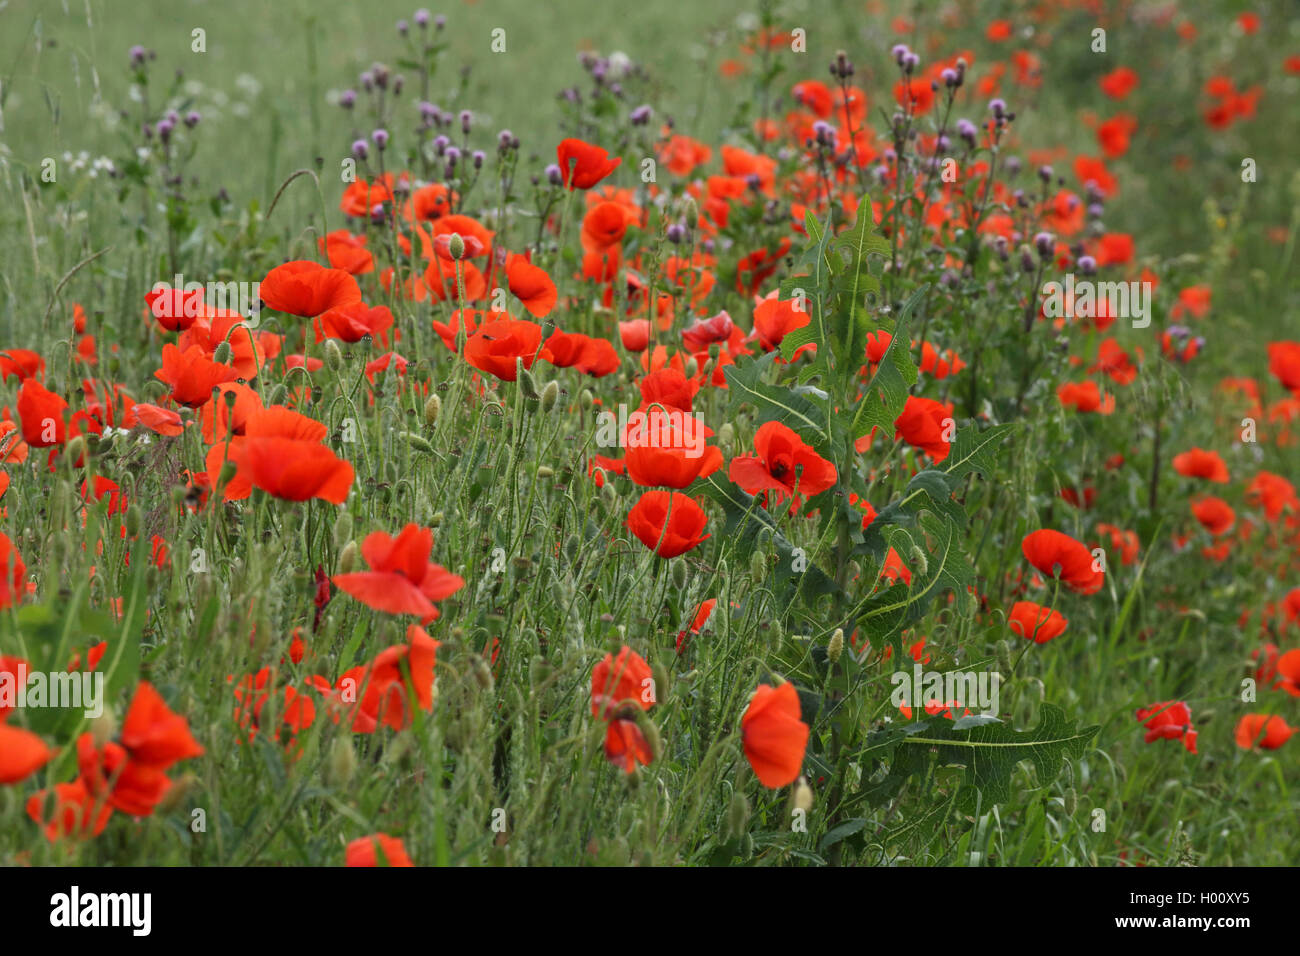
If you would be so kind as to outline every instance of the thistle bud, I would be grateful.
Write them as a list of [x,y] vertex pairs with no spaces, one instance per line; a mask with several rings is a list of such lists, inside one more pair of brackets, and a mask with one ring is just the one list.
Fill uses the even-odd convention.
[[338,563],[338,573],[343,574],[352,572],[357,567],[358,547],[355,540],[351,540],[345,545],[340,553]]
[[344,358],[341,350],[336,340],[331,338],[325,340],[324,350],[325,356],[325,362],[330,369],[336,372],[340,371],[344,366]]
[[843,652],[845,642],[843,628],[837,628],[833,633],[827,647],[827,657],[831,664],[837,664]]

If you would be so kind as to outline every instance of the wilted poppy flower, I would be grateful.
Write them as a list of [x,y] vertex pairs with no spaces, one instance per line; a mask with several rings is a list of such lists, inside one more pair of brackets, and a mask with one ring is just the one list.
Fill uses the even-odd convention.
[[[464,350],[464,357],[469,364],[504,381],[516,381],[516,360],[522,360],[524,369],[531,369],[542,342],[542,331],[540,325],[526,320],[497,319],[483,324],[467,339]],[[548,358],[543,349],[541,357]]]
[[588,189],[596,185],[614,171],[621,162],[621,158],[617,157],[611,160],[606,150],[577,138],[566,138],[557,145],[557,159],[564,185],[570,189]]
[[414,867],[415,865],[408,855],[401,840],[384,833],[376,833],[353,841],[345,848],[345,867]]
[[339,588],[374,609],[395,614],[416,614],[425,623],[437,619],[439,611],[432,603],[444,599],[464,586],[464,579],[429,561],[433,542],[432,531],[415,524],[409,524],[395,537],[379,530],[369,535],[362,541],[361,551],[370,571],[335,575],[331,580]]
[[631,703],[643,710],[649,710],[656,702],[651,668],[642,657],[624,645],[616,656],[610,653],[593,668],[591,688],[591,710],[594,717],[609,718],[623,703]]
[[809,726],[802,721],[799,697],[793,684],[786,682],[775,688],[765,684],[759,685],[741,720],[742,745],[746,757],[762,785],[774,789],[788,785],[798,778],[802,766],[810,731]]
[[1235,741],[1239,748],[1248,750],[1257,747],[1268,750],[1279,749],[1295,733],[1295,729],[1289,726],[1281,716],[1257,713],[1242,715],[1235,729]]
[[533,264],[523,256],[513,254],[507,257],[506,266],[507,282],[510,292],[519,298],[527,311],[535,317],[544,317],[553,310],[557,301],[557,289],[549,274],[542,268]]
[[1191,506],[1193,514],[1201,525],[1214,536],[1219,536],[1227,533],[1235,523],[1235,512],[1223,499],[1213,496],[1206,496],[1193,502]]
[[1196,745],[1197,731],[1192,728],[1190,709],[1185,702],[1167,701],[1154,704],[1149,707],[1138,709],[1136,713],[1136,719],[1144,724],[1147,730],[1144,739],[1147,744],[1159,739],[1181,739],[1189,752],[1197,754]]
[[1064,633],[1068,626],[1068,620],[1059,612],[1030,601],[1021,601],[1014,604],[1008,616],[1008,626],[1014,633],[1040,644],[1044,644]]
[[1093,555],[1084,544],[1061,532],[1049,529],[1042,529],[1028,534],[1022,541],[1022,551],[1025,557],[1038,571],[1049,576],[1059,576],[1061,581],[1077,593],[1090,594],[1097,592],[1104,585],[1105,571],[1096,569]]
[[654,757],[653,749],[635,720],[621,717],[616,717],[607,724],[604,750],[606,759],[620,767],[628,774],[633,774],[638,764],[649,766]]
[[42,739],[30,731],[0,722],[0,785],[17,783],[34,773],[47,763],[53,755]]
[[1197,448],[1173,456],[1172,464],[1177,473],[1184,476],[1202,478],[1212,482],[1225,483],[1229,481],[1229,474],[1225,463],[1218,453]]
[[791,512],[796,511],[803,500],[810,498],[832,487],[839,478],[835,465],[820,456],[789,427],[777,421],[770,421],[760,426],[754,437],[755,455],[740,455],[731,460],[727,476],[747,493],[771,492],[776,504],[791,498]]
[[629,512],[625,525],[645,546],[664,558],[676,557],[696,547],[711,535],[702,533],[707,522],[707,515],[694,499],[685,494],[656,490],[645,492]]

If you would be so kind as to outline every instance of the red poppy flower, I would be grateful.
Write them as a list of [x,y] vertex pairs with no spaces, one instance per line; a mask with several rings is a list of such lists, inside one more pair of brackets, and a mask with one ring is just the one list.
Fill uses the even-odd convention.
[[345,867],[415,867],[414,862],[409,858],[401,840],[384,833],[377,833],[356,839],[348,844],[345,850]]
[[1206,496],[1193,502],[1191,507],[1194,515],[1199,523],[1211,534],[1217,537],[1227,533],[1235,523],[1235,512],[1223,499],[1213,496]]
[[170,789],[171,782],[163,770],[154,765],[131,759],[124,747],[112,741],[105,743],[102,748],[96,748],[92,734],[87,732],[78,737],[77,756],[80,776],[92,796],[104,800],[116,810],[137,817],[149,816]]
[[1289,740],[1295,732],[1295,728],[1290,727],[1281,716],[1256,713],[1242,716],[1235,729],[1235,741],[1239,748],[1248,750],[1257,747],[1268,750],[1278,749]]
[[361,551],[370,571],[334,575],[333,584],[370,607],[391,614],[416,614],[424,624],[435,619],[439,613],[433,602],[442,600],[459,590],[465,583],[462,578],[429,561],[433,540],[431,531],[412,523],[406,525],[396,537],[377,530],[362,541]]
[[1212,482],[1225,483],[1229,481],[1229,474],[1225,463],[1218,453],[1197,448],[1174,456],[1172,463],[1174,469],[1178,474],[1188,477],[1202,478]]
[[533,264],[523,256],[513,254],[507,257],[506,268],[507,282],[510,292],[519,298],[528,312],[538,318],[544,317],[554,309],[558,296],[556,287],[546,270]]
[[695,378],[687,378],[678,368],[665,367],[648,373],[639,380],[638,385],[642,400],[641,409],[645,410],[652,404],[656,403],[685,412],[692,412],[694,396],[699,392],[700,384]]
[[790,497],[792,512],[797,510],[803,500],[810,498],[832,487],[839,477],[834,465],[817,454],[813,448],[802,441],[794,431],[780,422],[772,421],[761,425],[754,437],[755,456],[743,455],[733,458],[729,465],[728,478],[749,494],[770,490],[778,504]]
[[[237,473],[226,493],[227,500],[238,500],[244,481],[249,488],[257,488],[275,497],[291,501],[305,501],[316,497],[339,506],[346,500],[355,478],[354,467],[318,441],[277,437],[248,437],[232,442],[229,447],[229,459],[237,465]],[[210,453],[220,455],[225,445],[216,445]]]
[[164,770],[177,761],[201,755],[204,751],[191,735],[186,718],[174,713],[150,683],[140,680],[122,726],[119,740],[133,760]]
[[664,558],[673,558],[691,550],[711,536],[702,533],[707,522],[707,515],[694,499],[684,494],[656,490],[645,492],[629,512],[625,525],[645,546]]
[[1103,395],[1097,383],[1090,380],[1078,383],[1065,383],[1058,387],[1057,393],[1058,399],[1063,407],[1070,408],[1082,413],[1098,412],[1102,415],[1109,415],[1115,410],[1115,400],[1113,395]]
[[147,403],[135,403],[123,420],[123,427],[130,428],[139,424],[158,434],[168,437],[174,437],[183,433],[184,425],[180,415],[173,410]]
[[175,345],[167,344],[162,347],[162,368],[154,372],[156,378],[171,386],[171,399],[177,403],[193,407],[201,406],[211,400],[213,389],[219,385],[233,381],[240,377],[235,368],[210,359],[207,352],[200,345],[192,345],[183,352]]
[[1067,535],[1055,530],[1043,529],[1031,533],[1022,540],[1022,551],[1026,559],[1041,573],[1048,576],[1055,576],[1059,573],[1060,580],[1073,590],[1082,594],[1094,594],[1103,586],[1105,575],[1103,571],[1094,569],[1094,557],[1084,544]]
[[26,590],[26,567],[19,551],[6,534],[0,531],[0,609],[7,608],[20,601]]
[[421,626],[409,625],[407,631],[408,643],[387,648],[379,654],[367,669],[361,683],[365,689],[352,724],[354,732],[370,733],[385,725],[397,730],[410,726],[414,716],[408,704],[413,696],[416,706],[427,713],[432,710],[437,648],[441,643],[433,640]]
[[628,775],[634,773],[638,764],[649,766],[653,759],[653,750],[635,720],[623,718],[616,718],[609,721],[606,730],[606,738],[604,748],[606,759],[617,766],[621,766]]
[[774,789],[789,785],[799,776],[807,745],[810,729],[802,720],[800,702],[794,685],[787,682],[775,688],[765,684],[759,685],[741,720],[742,745],[746,757],[762,785]]
[[1021,601],[1014,604],[1008,616],[1008,626],[1014,633],[1040,644],[1044,644],[1063,634],[1068,626],[1068,620],[1059,612],[1030,601]]
[[43,375],[45,368],[45,362],[40,354],[30,350],[13,348],[0,352],[0,380],[6,381],[12,376],[16,376],[21,380],[33,377],[39,377]]
[[68,837],[82,839],[101,835],[113,813],[113,807],[103,803],[89,793],[83,780],[79,778],[73,782],[56,784],[54,788],[52,812],[47,818],[45,814],[49,800],[49,791],[41,790],[29,798],[26,805],[27,814],[35,822],[43,826],[46,837],[51,842]]
[[1300,342],[1285,341],[1269,343],[1268,348],[1270,371],[1285,388],[1292,391],[1300,390]]
[[584,373],[599,377],[611,374],[618,369],[621,364],[618,354],[611,343],[605,339],[587,336],[580,333],[565,333],[558,330],[547,339],[541,355],[557,367],[575,367]]
[[66,400],[47,389],[36,378],[28,378],[23,381],[18,393],[17,408],[22,427],[23,438],[30,447],[49,447],[63,444],[67,437],[65,417],[68,404]]
[[317,318],[314,323],[317,343],[328,337],[350,343],[360,342],[366,335],[378,339],[384,348],[388,348],[388,330],[394,325],[394,318],[390,309],[386,306],[370,307],[359,301],[331,309]]
[[[775,290],[756,305],[753,312],[754,328],[763,351],[772,351],[778,348],[786,336],[797,329],[807,326],[811,320],[811,315],[801,307],[798,300],[779,300],[779,291]],[[805,350],[815,350],[815,345],[810,344],[799,348],[795,354],[796,359]]]
[[1100,86],[1104,94],[1112,99],[1121,100],[1127,97],[1137,86],[1139,81],[1138,74],[1129,67],[1120,67],[1100,77]]
[[516,381],[516,360],[521,358],[524,369],[531,369],[536,357],[549,358],[544,349],[538,354],[542,341],[541,326],[526,320],[497,319],[483,324],[467,339],[464,350],[464,357],[469,364],[504,381]]
[[624,348],[631,352],[643,352],[649,345],[650,322],[645,319],[638,319],[619,323],[620,338]]
[[577,138],[566,138],[557,145],[557,160],[560,167],[564,185],[570,189],[588,189],[596,185],[614,171],[621,162],[621,158],[617,157],[611,160],[606,150]]
[[342,269],[327,268],[311,260],[294,260],[273,268],[260,284],[260,297],[270,309],[313,319],[334,308],[361,302],[362,296],[355,278],[348,272]]
[[693,416],[679,411],[665,412],[656,407],[645,412],[644,440],[633,445],[630,441],[625,459],[627,476],[636,484],[644,486],[663,486],[678,489],[685,488],[697,479],[707,477],[722,466],[722,453],[715,447],[704,444],[705,426]]
[[896,437],[921,450],[936,462],[945,460],[951,449],[951,444],[955,439],[954,407],[952,403],[944,403],[918,396],[908,396],[903,411],[895,421]]
[[610,653],[593,668],[591,688],[591,710],[594,717],[609,718],[622,704],[631,703],[647,711],[656,702],[654,691],[651,668],[643,658],[624,645],[616,656]]
[[1147,744],[1159,739],[1181,739],[1189,752],[1196,754],[1197,731],[1192,728],[1190,709],[1185,702],[1166,701],[1154,704],[1149,707],[1136,710],[1136,720],[1143,722],[1147,730],[1144,739]]
[[30,731],[0,722],[0,785],[16,783],[23,780],[38,770],[50,760],[53,754],[40,737]]

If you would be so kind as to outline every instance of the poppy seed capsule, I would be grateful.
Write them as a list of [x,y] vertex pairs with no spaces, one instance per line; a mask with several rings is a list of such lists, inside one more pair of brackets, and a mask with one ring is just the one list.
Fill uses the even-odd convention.
[[355,570],[357,564],[358,548],[355,540],[350,540],[343,548],[339,555],[338,566],[338,573],[343,574],[350,573]]
[[341,370],[344,366],[344,358],[341,350],[336,340],[332,339],[326,339],[324,347],[325,359],[327,365],[336,372]]
[[842,628],[837,628],[832,635],[827,647],[827,658],[832,664],[836,664],[842,655],[844,647],[844,633]]

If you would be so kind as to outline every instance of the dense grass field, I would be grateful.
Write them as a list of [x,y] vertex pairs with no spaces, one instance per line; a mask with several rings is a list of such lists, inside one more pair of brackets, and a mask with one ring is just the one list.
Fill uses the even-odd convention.
[[0,862],[9,865],[1285,865],[1300,855],[1300,776],[1290,735],[1300,724],[1300,291],[1297,279],[1300,14],[1292,3],[754,1],[757,5],[475,2],[421,12],[399,2],[0,0]]

